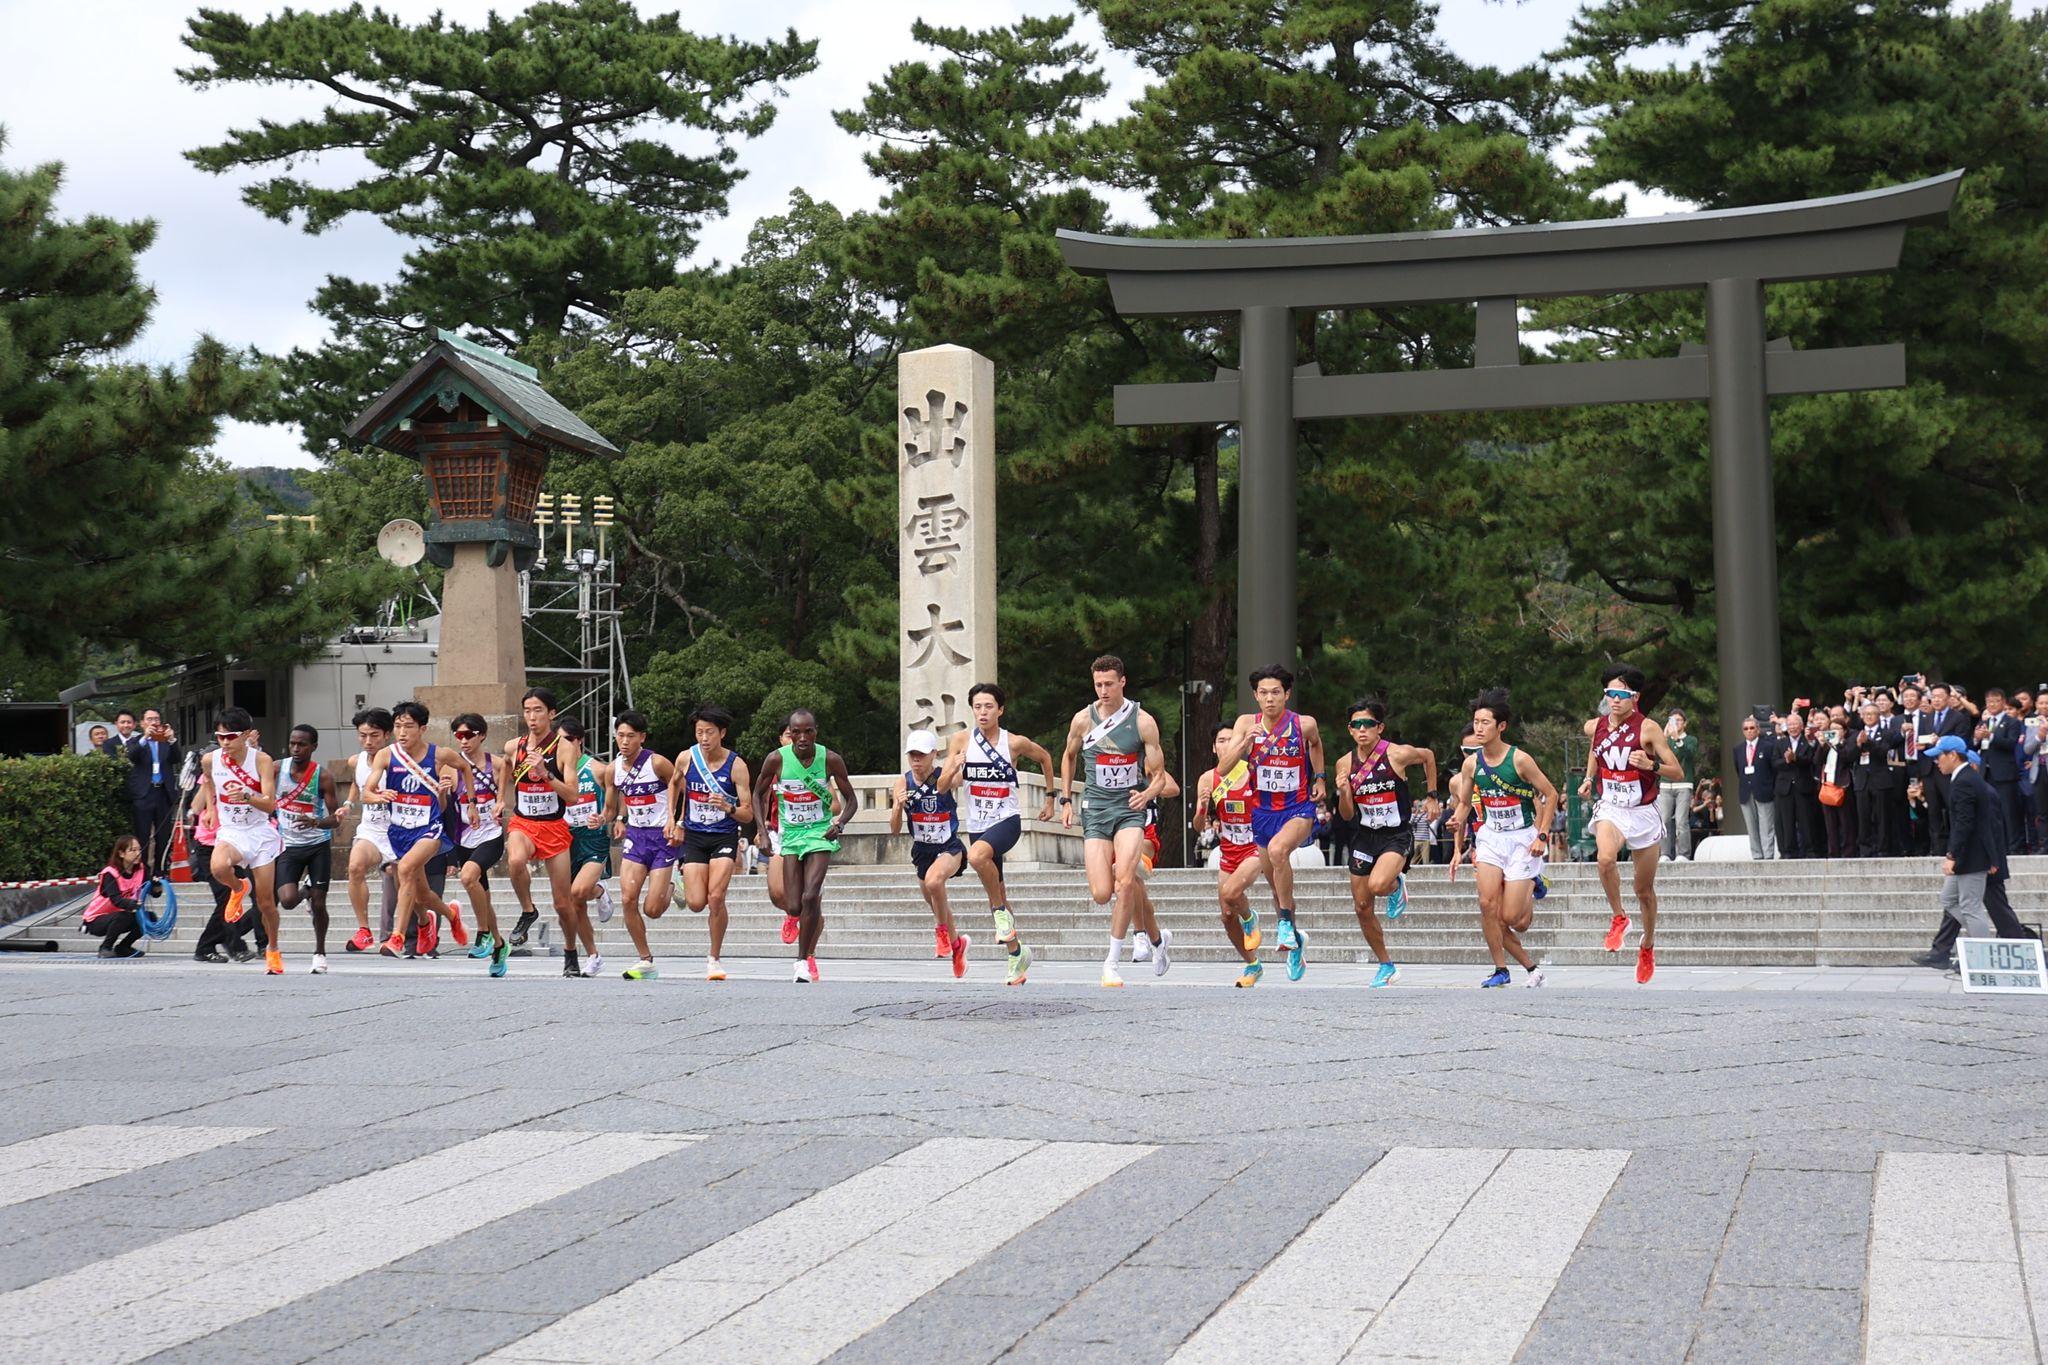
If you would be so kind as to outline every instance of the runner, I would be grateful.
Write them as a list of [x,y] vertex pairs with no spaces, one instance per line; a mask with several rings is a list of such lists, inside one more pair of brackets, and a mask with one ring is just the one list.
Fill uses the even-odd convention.
[[968,694],[975,725],[950,737],[938,789],[952,794],[965,785],[967,804],[961,822],[967,834],[967,861],[980,879],[989,905],[998,941],[1006,950],[1009,985],[1024,984],[1032,961],[1030,950],[1017,934],[1003,876],[1003,859],[1021,838],[1022,828],[1018,763],[1035,762],[1044,774],[1048,790],[1036,818],[1047,822],[1053,813],[1053,771],[1050,753],[1029,738],[1006,731],[1001,723],[1006,707],[1006,693],[995,683],[976,683]]
[[[382,750],[373,763],[367,800],[388,805],[390,842],[398,857],[399,896],[395,928],[378,950],[384,957],[404,957],[414,912],[423,908],[448,921],[455,943],[466,946],[470,940],[457,909],[439,896],[427,879],[427,864],[443,856],[443,805],[455,790],[457,764],[446,749],[427,742],[424,731],[430,719],[427,708],[411,700],[393,706],[393,743]],[[421,933],[418,954],[431,954],[435,936]]]
[[[691,713],[695,745],[678,756],[672,770],[673,795],[682,820],[669,816],[671,834],[680,837],[685,899],[691,914],[708,913],[709,948],[705,977],[713,982],[727,979],[720,960],[728,922],[728,888],[738,864],[744,824],[754,819],[755,806],[749,770],[743,759],[726,747],[735,718],[722,706],[706,705]],[[784,943],[794,943],[799,927],[785,908]],[[779,888],[772,879],[769,891],[773,900]]]
[[1306,939],[1294,921],[1292,852],[1314,836],[1316,806],[1325,800],[1324,752],[1317,721],[1287,709],[1295,679],[1291,672],[1278,664],[1256,670],[1248,677],[1259,710],[1239,717],[1234,728],[1231,748],[1219,761],[1225,769],[1249,761],[1253,785],[1252,819],[1255,841],[1265,853],[1265,874],[1273,895],[1278,918],[1277,943],[1288,951],[1287,972],[1292,981],[1304,975]]
[[289,732],[287,760],[278,780],[277,822],[283,845],[272,876],[280,909],[293,909],[300,903],[303,881],[315,935],[315,948],[310,973],[327,974],[326,947],[330,921],[326,903],[331,879],[332,834],[340,819],[333,776],[314,757],[319,732],[309,724],[298,724]]
[[907,814],[912,834],[912,861],[923,898],[934,915],[934,957],[950,957],[955,978],[964,977],[970,936],[955,933],[945,884],[964,870],[968,854],[958,836],[960,825],[955,798],[936,784],[941,772],[934,756],[940,744],[934,731],[922,729],[910,733],[905,745],[911,767],[893,783],[889,832],[900,836]]
[[611,875],[610,823],[618,817],[618,794],[609,787],[609,764],[591,759],[583,750],[588,734],[581,720],[566,718],[558,722],[562,737],[578,745],[577,794],[564,811],[564,819],[571,831],[571,896],[577,907],[582,943],[589,957],[581,974],[593,978],[599,976],[604,962],[596,942],[590,906],[595,905],[597,921],[608,922],[613,909],[603,879]]
[[[755,807],[759,821],[755,843],[757,851],[766,858],[765,877],[769,899],[774,907],[785,912],[781,940],[786,944],[794,944],[800,926],[794,904],[786,899],[780,854],[781,842],[777,804],[769,801],[764,811],[757,801]],[[791,733],[786,725],[779,735],[779,744],[786,747],[791,741]]]
[[580,904],[572,895],[570,863],[571,832],[563,817],[564,803],[577,797],[581,746],[559,734],[555,726],[557,703],[551,690],[534,687],[522,699],[522,717],[527,733],[505,745],[506,776],[515,799],[507,830],[506,851],[509,878],[523,911],[512,936],[514,946],[522,945],[535,917],[530,885],[530,865],[537,860],[545,868],[562,937],[564,977],[582,976],[577,950],[579,941],[587,935]]
[[620,815],[612,827],[612,837],[623,844],[619,880],[626,928],[639,958],[621,975],[628,980],[655,979],[659,975],[648,943],[645,919],[658,919],[669,909],[677,837],[671,813],[670,786],[676,771],[667,760],[646,746],[650,725],[644,714],[632,709],[619,715],[615,728],[617,758],[610,766],[611,782],[618,792]]
[[[1171,773],[1165,773],[1159,795],[1146,807],[1135,893],[1137,933],[1132,944],[1133,963],[1151,961],[1156,975],[1164,975],[1170,967],[1171,932],[1158,925],[1147,883],[1155,869],[1163,847],[1158,827],[1161,800],[1173,800],[1182,793]],[[1112,872],[1116,863],[1112,857]]]
[[1643,920],[1635,974],[1638,984],[1648,984],[1655,971],[1654,944],[1657,904],[1655,878],[1664,835],[1663,817],[1658,804],[1659,780],[1680,781],[1684,772],[1661,727],[1642,713],[1638,702],[1646,679],[1637,667],[1614,663],[1601,675],[1607,713],[1584,724],[1591,747],[1586,777],[1579,789],[1580,797],[1596,796],[1592,822],[1598,853],[1599,877],[1613,916],[1603,945],[1610,954],[1619,952],[1632,922],[1622,907],[1618,861],[1622,847],[1629,849],[1635,893]]
[[498,979],[507,975],[510,946],[497,921],[487,874],[503,856],[505,845],[504,759],[488,751],[487,722],[476,712],[456,716],[451,730],[459,746],[455,755],[459,771],[453,807],[457,827],[458,879],[471,903],[476,930],[469,958],[490,960],[489,975]]
[[1219,765],[1234,740],[1235,724],[1227,722],[1216,725],[1211,749],[1219,764],[1199,778],[1193,824],[1199,833],[1215,822],[1219,837],[1218,897],[1220,914],[1227,935],[1246,967],[1235,983],[1238,988],[1256,987],[1264,971],[1255,953],[1263,938],[1248,890],[1263,872],[1264,853],[1256,843],[1251,823],[1252,793],[1249,764],[1241,760],[1226,774]]
[[231,888],[223,917],[229,924],[240,921],[252,885],[266,942],[266,975],[281,975],[284,970],[278,935],[278,915],[274,893],[275,862],[282,849],[282,840],[272,819],[277,807],[277,764],[248,741],[254,728],[252,716],[242,708],[230,707],[223,711],[215,726],[215,738],[220,747],[206,758],[201,785],[218,813],[219,826],[211,862],[213,878]]
[[777,806],[785,895],[796,907],[799,926],[794,981],[815,983],[821,979],[815,955],[823,924],[822,887],[840,834],[856,808],[856,798],[843,757],[817,744],[817,721],[811,711],[801,708],[790,715],[785,728],[792,740],[765,760],[754,791],[755,805],[765,807],[772,794]]
[[[368,923],[369,877],[374,874],[381,876],[398,860],[389,840],[389,806],[366,801],[372,764],[379,753],[391,743],[392,713],[383,708],[366,708],[352,718],[362,748],[355,758],[350,796],[337,811],[344,814],[352,805],[361,810],[350,850],[347,869],[351,907],[358,926],[345,948],[350,953],[370,951],[378,945]],[[391,890],[387,884],[387,910],[396,911],[390,902]]]
[[[1061,764],[1059,803],[1064,827],[1074,826],[1072,791],[1076,758],[1085,764],[1081,822],[1084,835],[1084,859],[1090,895],[1097,908],[1110,907],[1109,950],[1103,964],[1101,983],[1106,989],[1124,986],[1118,967],[1129,929],[1140,910],[1139,865],[1147,808],[1164,786],[1164,757],[1156,720],[1125,694],[1127,674],[1120,658],[1103,654],[1090,666],[1096,701],[1076,713],[1071,722]],[[1146,929],[1149,938],[1156,934],[1156,924]]]
[[[1387,896],[1387,920],[1398,919],[1406,908],[1405,873],[1413,855],[1409,769],[1419,763],[1424,770],[1428,807],[1440,807],[1435,753],[1425,748],[1390,743],[1385,737],[1386,704],[1368,696],[1353,702],[1346,721],[1355,748],[1337,761],[1336,782],[1340,812],[1355,828],[1348,861],[1354,910],[1363,933],[1379,964],[1370,986],[1383,989],[1398,978],[1399,970],[1389,955],[1374,909],[1375,897]],[[1440,810],[1428,810],[1433,820]]]
[[1545,973],[1523,948],[1519,938],[1533,920],[1534,885],[1547,850],[1549,820],[1557,805],[1557,791],[1532,757],[1507,743],[1504,735],[1513,718],[1505,688],[1481,693],[1473,702],[1473,735],[1482,747],[1464,761],[1454,822],[1454,849],[1448,877],[1453,878],[1466,841],[1466,818],[1475,801],[1481,814],[1474,855],[1483,931],[1495,971],[1481,985],[1493,989],[1511,984],[1505,956],[1510,955],[1529,973],[1525,985],[1542,986]]

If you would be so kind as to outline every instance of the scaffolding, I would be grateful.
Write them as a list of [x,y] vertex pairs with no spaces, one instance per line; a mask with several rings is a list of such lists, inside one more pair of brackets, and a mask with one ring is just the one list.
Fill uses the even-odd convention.
[[562,714],[583,720],[590,730],[587,751],[594,757],[609,758],[618,713],[634,706],[618,596],[617,565],[609,554],[609,532],[614,524],[614,500],[602,495],[590,499],[588,526],[584,522],[585,510],[577,494],[540,494],[535,516],[541,544],[531,567],[520,574],[520,604],[525,626],[529,678],[556,691]]

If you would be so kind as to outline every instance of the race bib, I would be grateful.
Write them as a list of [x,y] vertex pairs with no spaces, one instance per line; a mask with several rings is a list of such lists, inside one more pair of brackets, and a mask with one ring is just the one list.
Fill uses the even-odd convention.
[[1641,788],[1639,780],[1603,778],[1601,785],[1601,798],[1603,802],[1611,805],[1624,806],[1639,804],[1641,800]]
[[1224,822],[1219,824],[1219,836],[1222,842],[1234,845],[1246,845],[1254,842],[1254,833],[1251,825],[1248,821],[1243,823]]
[[435,798],[425,793],[393,792],[389,809],[392,822],[399,828],[414,829],[423,828],[431,822]]
[[1013,788],[1007,785],[987,784],[978,785],[970,784],[968,788],[972,811],[978,823],[997,819],[1007,814]]
[[533,789],[522,786],[517,792],[517,811],[524,818],[545,818],[553,816],[558,810],[559,797],[551,788]]
[[1527,824],[1526,816],[1519,798],[1507,795],[1490,795],[1482,797],[1482,811],[1485,824],[1488,829],[1499,831],[1513,831],[1525,828]]
[[1298,771],[1293,765],[1274,765],[1260,764],[1255,771],[1256,789],[1261,793],[1269,794],[1292,793],[1298,790]]
[[806,785],[785,785],[781,788],[782,802],[782,819],[786,826],[804,826],[823,823],[826,818],[825,806],[820,797]]
[[727,813],[709,800],[693,794],[688,801],[686,819],[688,823],[703,826],[718,824],[728,818]]
[[1387,791],[1364,794],[1359,799],[1359,823],[1362,827],[1378,829],[1399,828],[1401,820],[1396,793]]
[[387,807],[380,803],[366,803],[361,808],[361,825],[364,829],[375,830],[383,830],[388,828],[390,823],[390,813]]
[[484,836],[496,831],[498,824],[494,798],[485,795],[465,806],[465,819],[468,829],[479,836]]
[[279,809],[279,818],[281,826],[294,832],[311,831],[315,826],[315,807],[313,801],[295,800],[282,803]]
[[1095,786],[1107,790],[1129,790],[1138,786],[1139,767],[1136,755],[1101,753],[1095,759]]
[[913,838],[916,843],[937,845],[944,844],[952,837],[952,817],[945,813],[927,813],[911,812],[910,816]]
[[666,811],[662,809],[658,793],[624,794],[624,805],[627,824],[632,827],[651,828],[663,826],[666,822]]
[[267,822],[268,817],[250,803],[245,789],[233,795],[224,792],[221,799],[222,823],[237,827],[250,827]]
[[568,804],[564,811],[564,817],[570,825],[580,828],[588,828],[593,826],[598,818],[599,802],[593,797],[580,797],[575,801]]

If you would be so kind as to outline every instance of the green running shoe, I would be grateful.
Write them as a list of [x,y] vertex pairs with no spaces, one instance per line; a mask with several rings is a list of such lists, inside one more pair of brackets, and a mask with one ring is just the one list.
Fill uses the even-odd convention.
[[652,961],[641,961],[625,970],[622,974],[624,979],[633,980],[647,980],[658,979],[659,975],[658,969]]
[[992,917],[999,941],[1008,942],[1015,938],[1014,918],[1006,907],[997,907],[992,910]]
[[510,944],[502,938],[494,938],[489,970],[489,975],[494,978],[502,978],[507,974],[510,950]]
[[1017,951],[1010,953],[1007,960],[1009,975],[1005,984],[1014,986],[1025,983],[1027,974],[1032,962],[1032,955],[1027,945],[1018,945]]
[[487,932],[479,931],[467,953],[467,957],[474,960],[482,960],[492,956],[495,936]]

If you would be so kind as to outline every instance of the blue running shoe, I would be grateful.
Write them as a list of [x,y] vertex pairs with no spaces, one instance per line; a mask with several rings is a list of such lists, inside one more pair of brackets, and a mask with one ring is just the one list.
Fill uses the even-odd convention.
[[1291,950],[1296,949],[1298,942],[1298,931],[1291,916],[1282,915],[1279,919],[1277,931],[1277,940],[1280,947]]
[[1395,963],[1389,961],[1380,963],[1371,984],[1371,988],[1384,988],[1397,981],[1399,970]]
[[1495,971],[1481,983],[1481,988],[1500,988],[1510,986],[1510,974],[1506,968],[1502,968]]
[[1535,880],[1534,891],[1533,895],[1535,900],[1540,901],[1547,897],[1548,891],[1547,880],[1540,874]]
[[474,960],[483,960],[491,957],[494,950],[494,935],[480,930],[467,953],[467,957]]
[[494,937],[493,946],[490,962],[489,975],[494,978],[502,978],[506,976],[508,968],[510,945],[505,939]]
[[1406,878],[1404,873],[1397,878],[1396,886],[1387,901],[1386,918],[1390,921],[1400,918],[1407,908]]
[[1305,973],[1304,955],[1306,944],[1306,936],[1297,929],[1292,936],[1294,940],[1288,951],[1287,962],[1287,973],[1290,981],[1299,981]]
[[1259,921],[1255,910],[1247,908],[1245,915],[1239,921],[1246,949],[1256,952],[1262,941],[1262,933],[1259,927]]

